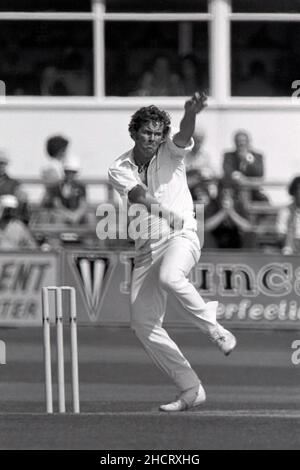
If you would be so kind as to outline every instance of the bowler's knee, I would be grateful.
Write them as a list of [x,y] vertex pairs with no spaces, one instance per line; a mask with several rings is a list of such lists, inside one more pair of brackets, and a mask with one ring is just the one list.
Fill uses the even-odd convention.
[[146,340],[150,337],[153,327],[152,321],[141,316],[141,309],[137,310],[136,311],[133,307],[131,310],[130,328],[141,341]]
[[160,273],[159,278],[160,284],[162,288],[168,291],[169,290],[176,290],[176,289],[180,284],[183,281],[184,277],[183,275],[177,272],[177,273],[171,272],[173,271],[162,270]]

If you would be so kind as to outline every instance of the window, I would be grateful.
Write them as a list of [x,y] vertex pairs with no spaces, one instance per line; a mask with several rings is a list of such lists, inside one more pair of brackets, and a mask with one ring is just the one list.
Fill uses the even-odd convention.
[[5,82],[7,95],[48,95],[57,96],[80,95],[93,95],[92,30],[92,24],[88,22],[52,21],[1,21],[0,26],[0,79]]
[[196,89],[208,88],[208,38],[207,23],[201,22],[107,22],[105,28],[106,70],[106,94],[120,96],[179,96],[188,95]]
[[300,0],[232,0],[232,12],[259,13],[277,13],[300,13]]
[[109,12],[178,12],[207,12],[207,8],[208,0],[147,0],[106,0],[106,11]]
[[0,5],[0,11],[22,11],[26,12],[35,11],[42,12],[46,11],[51,12],[67,12],[74,11],[72,12],[80,11],[84,12],[91,11],[91,0],[1,0]]
[[[101,0],[103,7],[93,9],[94,0],[0,0],[0,79],[5,85],[7,95],[42,96],[94,96],[100,99],[104,96],[187,96],[197,89],[209,91],[211,87],[209,69],[213,72],[213,96],[220,102],[227,101],[230,96],[257,97],[261,96],[278,97],[289,97],[293,94],[292,83],[298,79],[300,20],[300,0],[235,0],[220,2],[212,0]],[[229,35],[232,41],[228,52]],[[228,88],[231,77],[231,94]],[[213,37],[209,32],[212,25]]]
[[299,79],[300,59],[298,53],[300,46],[300,23],[274,22],[233,22],[232,27],[232,92],[233,96],[291,96],[292,92],[291,84],[294,80]]

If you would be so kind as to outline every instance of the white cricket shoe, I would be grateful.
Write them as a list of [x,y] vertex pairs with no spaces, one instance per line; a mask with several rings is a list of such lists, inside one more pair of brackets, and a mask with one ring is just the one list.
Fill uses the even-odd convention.
[[181,393],[178,399],[173,402],[163,405],[159,406],[160,411],[169,412],[173,412],[186,411],[190,409],[194,408],[202,404],[206,401],[206,394],[204,389],[200,383],[199,386],[187,390]]
[[213,342],[216,343],[219,348],[226,356],[230,354],[236,346],[237,342],[235,337],[231,332],[227,330],[218,323],[217,324],[214,328],[210,330],[210,337]]

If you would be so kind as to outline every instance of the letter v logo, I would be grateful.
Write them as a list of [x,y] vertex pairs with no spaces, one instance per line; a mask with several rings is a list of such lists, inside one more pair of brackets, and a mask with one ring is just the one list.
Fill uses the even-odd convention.
[[92,255],[74,256],[75,268],[75,274],[79,282],[79,285],[83,295],[83,298],[86,304],[88,316],[92,322],[98,321],[102,304],[116,264],[115,257],[108,254],[106,255]]

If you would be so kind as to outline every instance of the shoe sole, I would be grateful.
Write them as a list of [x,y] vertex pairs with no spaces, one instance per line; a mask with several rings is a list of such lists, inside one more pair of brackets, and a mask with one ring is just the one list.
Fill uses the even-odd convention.
[[206,401],[205,399],[204,401],[203,401],[191,406],[192,407],[188,407],[186,411],[192,411],[202,406]]
[[177,410],[166,410],[159,408],[159,411],[165,413],[179,413],[193,411],[199,408],[204,404],[202,403],[196,405],[195,406],[189,407],[185,409]]

